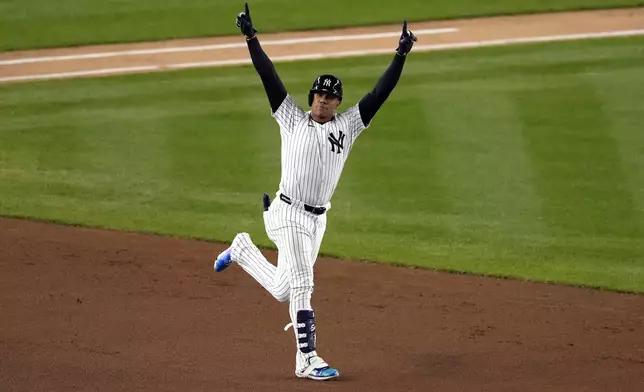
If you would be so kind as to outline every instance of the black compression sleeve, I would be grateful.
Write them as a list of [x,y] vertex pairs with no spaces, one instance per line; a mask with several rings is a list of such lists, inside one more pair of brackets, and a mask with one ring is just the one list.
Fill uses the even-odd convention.
[[287,92],[275,69],[273,64],[262,48],[257,37],[255,37],[247,41],[248,47],[253,64],[264,86],[273,113],[275,113],[287,96]]
[[394,58],[387,69],[377,83],[374,89],[363,97],[359,103],[359,109],[363,123],[366,127],[371,121],[376,113],[389,96],[395,87],[402,73],[403,67],[406,57],[395,54]]

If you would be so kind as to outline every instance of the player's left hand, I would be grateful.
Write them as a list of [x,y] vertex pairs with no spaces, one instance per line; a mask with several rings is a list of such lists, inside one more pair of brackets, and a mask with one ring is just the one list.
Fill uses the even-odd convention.
[[399,40],[399,45],[397,49],[396,48],[396,53],[402,56],[406,56],[411,50],[414,44],[417,40],[417,37],[413,33],[413,32],[407,29],[407,20],[405,20],[403,24],[401,36]]

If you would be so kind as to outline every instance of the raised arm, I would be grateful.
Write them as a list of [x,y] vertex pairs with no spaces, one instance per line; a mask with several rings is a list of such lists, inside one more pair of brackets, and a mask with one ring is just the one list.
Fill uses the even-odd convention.
[[268,98],[273,113],[275,113],[287,96],[286,89],[278,75],[272,62],[262,48],[256,35],[257,31],[253,27],[247,2],[245,5],[245,12],[238,14],[236,23],[246,38],[247,44],[252,62],[262,82]]
[[369,124],[377,112],[393,90],[398,82],[402,72],[406,57],[413,45],[417,40],[416,36],[407,29],[407,21],[405,20],[403,24],[402,33],[399,41],[399,45],[392,61],[387,69],[378,81],[374,89],[363,97],[359,103],[360,114],[365,127]]

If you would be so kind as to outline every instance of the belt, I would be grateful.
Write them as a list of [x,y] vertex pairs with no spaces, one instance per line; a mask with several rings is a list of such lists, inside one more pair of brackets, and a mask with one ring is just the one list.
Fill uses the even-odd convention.
[[[321,215],[325,213],[327,208],[323,207],[317,207],[311,206],[307,204],[303,204],[304,209],[307,211],[312,213],[316,215]],[[285,195],[280,193],[280,200],[290,205],[292,204],[291,198]]]

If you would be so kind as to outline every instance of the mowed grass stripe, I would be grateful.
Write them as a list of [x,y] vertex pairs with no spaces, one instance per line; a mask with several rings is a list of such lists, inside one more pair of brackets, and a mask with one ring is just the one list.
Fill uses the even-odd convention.
[[[623,168],[619,152],[603,110],[604,102],[596,96],[592,85],[575,75],[565,75],[568,85],[558,85],[556,80],[551,84],[545,83],[539,88],[515,94],[514,101],[523,123],[522,131],[526,142],[527,151],[536,175],[535,183],[542,198],[543,214],[550,229],[565,236],[621,235],[635,239],[642,234],[637,213]],[[555,118],[550,114],[564,107],[565,112]]]
[[449,189],[447,195],[452,201],[453,209],[449,212],[456,218],[463,215],[479,217],[480,221],[470,228],[479,233],[497,233],[507,236],[518,235],[539,231],[538,215],[539,205],[532,188],[532,175],[523,153],[522,139],[516,130],[521,127],[511,104],[507,98],[504,90],[512,87],[512,83],[489,75],[480,78],[446,84],[438,83],[423,89],[425,126],[436,142],[429,153],[438,161],[436,165],[442,169],[441,177]]
[[610,124],[611,137],[615,140],[625,175],[629,182],[629,189],[633,196],[632,198],[640,218],[644,216],[644,161],[642,157],[644,153],[644,126],[641,121],[642,104],[644,100],[644,88],[640,88],[628,94],[623,94],[625,90],[631,90],[633,81],[639,80],[642,71],[641,67],[620,69],[619,73],[599,72],[588,73],[583,75],[584,79],[594,87],[594,95],[601,99],[603,103],[602,107],[606,121]]
[[[641,98],[644,76],[632,71],[644,67],[643,37],[419,54],[410,57],[399,85],[355,146],[334,199],[322,252],[332,255],[437,268],[638,291],[644,291],[644,253],[641,238],[642,217],[628,212],[639,208],[642,185],[630,168],[640,168],[644,157],[636,151],[624,159],[615,140],[607,153],[603,145],[613,139],[640,141],[638,124],[644,121],[635,101]],[[58,220],[70,223],[228,241],[239,231],[248,231],[260,245],[271,245],[264,233],[261,211],[261,192],[275,192],[279,178],[279,132],[270,113],[265,93],[252,67],[206,69],[94,79],[58,81],[0,87],[0,169],[0,214]],[[371,89],[390,61],[391,55],[367,58],[277,65],[288,89],[304,107],[312,79],[322,72],[338,73],[345,81],[346,93],[343,108],[354,103]],[[566,127],[565,141],[587,143],[596,160],[607,159],[609,171],[583,172],[584,154],[571,155],[563,146],[556,158],[563,166],[553,166],[545,134],[555,143],[564,137],[556,132],[525,134],[537,118],[556,119]],[[540,105],[544,86],[573,95],[568,99],[554,97],[559,104]],[[571,120],[570,102],[591,105],[603,114],[581,113],[580,118]],[[604,102],[615,90],[605,91],[604,82],[620,87],[623,103],[613,102],[613,110]],[[558,203],[574,201],[583,194],[587,197],[567,215],[559,216]],[[584,181],[572,185],[561,181],[569,170]],[[609,129],[586,131],[585,118]],[[631,198],[630,206],[606,206],[606,197],[620,203]],[[612,119],[626,111],[630,121]],[[594,75],[611,75],[600,84]],[[624,219],[627,226],[611,230]]]
[[506,81],[503,76],[486,71],[458,81],[442,82],[436,81],[420,86],[424,103],[425,128],[435,142],[428,154],[440,170],[440,177],[446,189],[445,195],[451,202],[452,209],[437,218],[439,224],[453,229],[449,242],[440,237],[430,239],[431,248],[437,249],[438,262],[445,268],[461,268],[477,272],[486,271],[501,275],[532,276],[535,272],[530,260],[539,256],[534,250],[544,243],[544,231],[538,218],[539,202],[532,187],[532,175],[522,148],[522,138],[517,131],[520,127],[511,102],[507,99],[506,91],[515,89],[516,81]]
[[[544,78],[540,87],[515,96],[514,101],[523,120],[523,133],[526,140],[526,152],[529,156],[536,175],[535,183],[542,200],[542,216],[549,229],[552,242],[544,247],[558,259],[568,259],[572,268],[566,268],[546,260],[554,271],[565,279],[586,279],[594,270],[603,269],[599,282],[612,282],[623,278],[636,284],[635,276],[641,276],[644,272],[644,248],[641,240],[644,236],[642,215],[638,213],[616,143],[612,135],[611,127],[603,110],[604,102],[594,94],[594,90],[590,84],[577,75],[563,74],[550,79]],[[546,115],[559,108],[566,108],[562,115],[554,117]]]

